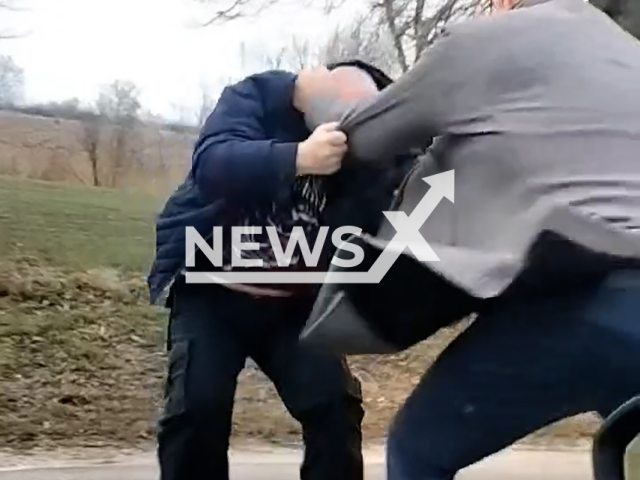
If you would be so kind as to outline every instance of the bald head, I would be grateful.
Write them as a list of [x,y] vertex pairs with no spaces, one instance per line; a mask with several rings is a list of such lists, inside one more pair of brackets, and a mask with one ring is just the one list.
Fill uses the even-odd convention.
[[492,0],[492,11],[498,12],[501,11],[507,11],[522,7],[534,6],[538,4],[545,3],[550,0]]
[[294,107],[304,114],[307,125],[312,130],[324,123],[338,121],[345,109],[362,101],[366,101],[377,95],[379,91],[377,84],[369,74],[358,67],[343,65],[330,70],[326,67],[306,68],[298,72],[294,94],[293,103]]
[[378,93],[378,88],[375,82],[371,76],[363,70],[354,66],[340,66],[330,71],[330,75],[332,82],[335,86],[340,100],[351,101],[356,101],[374,96]]

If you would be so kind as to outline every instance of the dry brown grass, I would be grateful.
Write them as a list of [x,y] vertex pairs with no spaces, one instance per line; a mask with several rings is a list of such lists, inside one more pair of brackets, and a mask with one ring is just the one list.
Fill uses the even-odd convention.
[[[111,445],[116,446],[132,446],[149,443],[153,438],[154,424],[160,405],[165,358],[163,348],[163,315],[147,305],[143,282],[138,278],[128,278],[109,268],[69,273],[43,264],[31,257],[0,263],[0,448],[16,448]],[[366,408],[364,432],[367,441],[377,441],[384,437],[389,420],[428,366],[438,354],[458,334],[457,330],[447,330],[408,351],[392,357],[358,357],[351,360],[351,366],[363,383]],[[285,411],[272,386],[261,372],[248,368],[241,376],[234,416],[234,438],[283,442],[299,440],[299,428]],[[586,417],[565,422],[527,440],[542,441],[584,438],[593,432],[598,423]]]
[[[88,154],[83,147],[83,129],[80,121],[40,117],[11,112],[0,111],[0,174],[24,178],[89,185],[93,184]],[[113,153],[108,141],[109,129],[103,131],[99,149],[100,173],[104,185],[130,188],[151,194],[166,195],[182,180],[190,161],[192,148],[195,139],[193,135],[162,131],[153,127],[138,127],[133,138],[131,148],[133,152],[125,172],[115,173],[113,165]]]
[[80,445],[102,440],[129,443],[143,440],[150,430],[150,423],[153,417],[153,401],[157,396],[162,363],[161,352],[157,347],[160,323],[156,312],[144,304],[144,286],[140,280],[126,280],[111,270],[98,269],[84,273],[67,273],[42,265],[35,258],[0,264],[0,446],[19,447],[58,445]]

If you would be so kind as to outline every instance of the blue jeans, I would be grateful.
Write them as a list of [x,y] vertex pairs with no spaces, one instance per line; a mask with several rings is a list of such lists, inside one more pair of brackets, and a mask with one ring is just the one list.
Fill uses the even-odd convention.
[[387,448],[388,480],[452,480],[458,471],[508,446],[540,428],[567,417],[586,412],[597,412],[603,417],[640,391],[640,270],[613,272],[603,279],[561,294],[501,299],[479,315],[469,328],[447,348],[429,370],[398,413],[391,427]]

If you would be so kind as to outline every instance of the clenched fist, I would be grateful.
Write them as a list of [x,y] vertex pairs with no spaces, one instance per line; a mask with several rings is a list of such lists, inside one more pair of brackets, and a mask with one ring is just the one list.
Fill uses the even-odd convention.
[[296,161],[297,175],[329,175],[334,173],[340,169],[343,157],[347,150],[347,138],[345,134],[338,130],[338,123],[329,123],[318,126],[306,141],[299,143]]

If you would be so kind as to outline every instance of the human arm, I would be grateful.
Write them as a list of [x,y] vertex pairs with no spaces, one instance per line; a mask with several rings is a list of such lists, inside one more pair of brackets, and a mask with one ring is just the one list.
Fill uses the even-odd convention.
[[[355,102],[341,99],[327,75],[320,74],[307,77],[300,75],[297,84],[300,108],[305,114],[308,126],[312,128],[317,124],[329,121],[340,121],[340,128],[348,135],[350,155],[359,161],[376,162],[386,162],[414,148],[421,148],[430,144],[433,137],[443,132],[447,125],[448,117],[454,109],[454,95],[461,82],[468,81],[462,74],[456,40],[446,35],[426,51],[417,64],[394,83],[372,98]],[[309,85],[305,87],[305,80],[310,80]]]
[[282,72],[267,72],[249,78],[224,90],[213,112],[207,120],[195,149],[193,161],[193,176],[203,196],[211,200],[222,198],[235,203],[272,200],[282,195],[288,195],[295,175],[328,175],[340,168],[342,157],[346,150],[346,135],[336,129],[337,124],[323,124],[317,127],[307,139],[301,142],[280,142],[272,138],[268,132],[274,130],[272,122],[282,122],[281,111],[291,108],[295,76]]
[[[280,142],[268,137],[265,127],[266,115],[264,102],[261,97],[262,93],[255,75],[224,89],[214,110],[206,121],[194,150],[192,171],[196,184],[204,197],[211,200],[225,198],[233,201],[259,199],[272,199],[291,185],[296,174],[296,159],[298,144],[294,142]],[[268,92],[282,97],[282,102],[291,101],[295,77],[272,78],[268,82],[274,86]],[[263,84],[268,83],[263,79]]]

